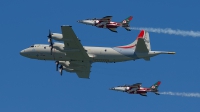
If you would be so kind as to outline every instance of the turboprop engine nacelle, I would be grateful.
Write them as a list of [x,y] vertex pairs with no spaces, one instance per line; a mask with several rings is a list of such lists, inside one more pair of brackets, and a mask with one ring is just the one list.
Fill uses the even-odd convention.
[[64,44],[62,43],[54,43],[53,45],[53,49],[54,47],[55,49],[60,51],[63,52],[64,52]]
[[69,72],[77,72],[75,70],[69,67],[70,66],[70,62],[68,61],[59,61],[59,65],[60,63],[63,67],[63,69]]
[[63,68],[63,69],[69,72],[77,72],[75,70],[70,68],[64,67]]
[[52,39],[59,41],[63,41],[64,39],[63,40],[63,35],[58,33],[52,33]]
[[70,63],[69,61],[59,61],[59,65],[60,64],[64,66],[69,67]]

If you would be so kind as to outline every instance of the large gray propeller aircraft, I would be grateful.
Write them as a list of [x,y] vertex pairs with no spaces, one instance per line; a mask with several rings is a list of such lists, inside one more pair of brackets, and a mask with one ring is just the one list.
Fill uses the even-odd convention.
[[[147,31],[141,30],[140,34],[138,36],[135,41],[128,45],[113,47],[98,47],[82,46],[79,39],[78,39],[73,30],[71,26],[69,26],[63,25],[65,26],[61,26],[62,34],[56,33],[51,33],[49,30],[48,41],[51,45],[41,44],[35,44],[25,49],[20,52],[21,55],[29,58],[41,60],[52,60],[56,62],[56,69],[57,71],[59,67],[59,71],[62,76],[62,71],[64,70],[68,72],[72,72],[77,74],[79,78],[89,78],[91,66],[92,63],[97,62],[101,62],[112,63],[126,61],[139,59],[143,59],[147,61],[149,61],[151,56],[152,57],[161,54],[175,54],[175,52],[159,51],[151,51],[150,41],[149,37],[149,33]],[[53,43],[52,39],[59,41],[63,41],[65,43]]]

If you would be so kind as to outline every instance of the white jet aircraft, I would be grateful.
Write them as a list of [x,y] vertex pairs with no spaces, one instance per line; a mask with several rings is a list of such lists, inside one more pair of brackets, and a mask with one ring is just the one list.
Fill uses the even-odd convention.
[[[146,31],[142,30],[135,41],[128,45],[113,47],[96,47],[82,46],[79,39],[78,39],[73,30],[71,26],[61,26],[62,34],[56,33],[51,33],[49,30],[48,42],[49,40],[50,45],[40,44],[35,44],[25,49],[20,52],[21,55],[29,58],[41,60],[52,60],[56,61],[56,70],[58,70],[58,67],[60,63],[59,71],[62,76],[62,70],[64,70],[68,72],[75,72],[78,76],[80,78],[89,78],[90,73],[91,65],[94,62],[101,62],[112,63],[133,60],[140,59],[144,59],[148,61],[149,61],[151,56],[152,57],[161,54],[175,54],[175,52],[157,51],[151,51],[149,35],[150,34]],[[52,39],[60,41],[62,41],[65,43],[54,43],[53,44]]]

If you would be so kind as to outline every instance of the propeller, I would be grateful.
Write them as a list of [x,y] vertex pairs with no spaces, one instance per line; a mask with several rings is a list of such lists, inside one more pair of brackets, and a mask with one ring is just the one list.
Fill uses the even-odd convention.
[[59,61],[54,62],[56,63],[56,71],[58,71]]
[[52,56],[53,45],[52,38],[52,34],[49,28],[49,35],[46,37],[48,37],[48,41],[50,45],[48,46],[51,47],[51,54]]
[[64,66],[60,65],[59,70],[61,77],[62,75],[63,67]]

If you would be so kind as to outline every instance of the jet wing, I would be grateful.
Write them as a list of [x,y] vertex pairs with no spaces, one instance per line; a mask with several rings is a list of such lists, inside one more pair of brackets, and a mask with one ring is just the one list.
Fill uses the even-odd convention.
[[108,28],[110,31],[115,32],[117,33],[116,28]]
[[72,28],[70,27],[72,26],[61,26],[62,34],[63,35],[64,45],[66,47],[64,47],[67,57],[70,57],[71,59],[78,60],[89,60],[89,57],[79,40],[75,34]]
[[100,21],[105,22],[110,22],[112,18],[112,16],[106,16],[101,19],[100,20]]
[[141,96],[147,96],[147,94],[145,93],[140,93]]

